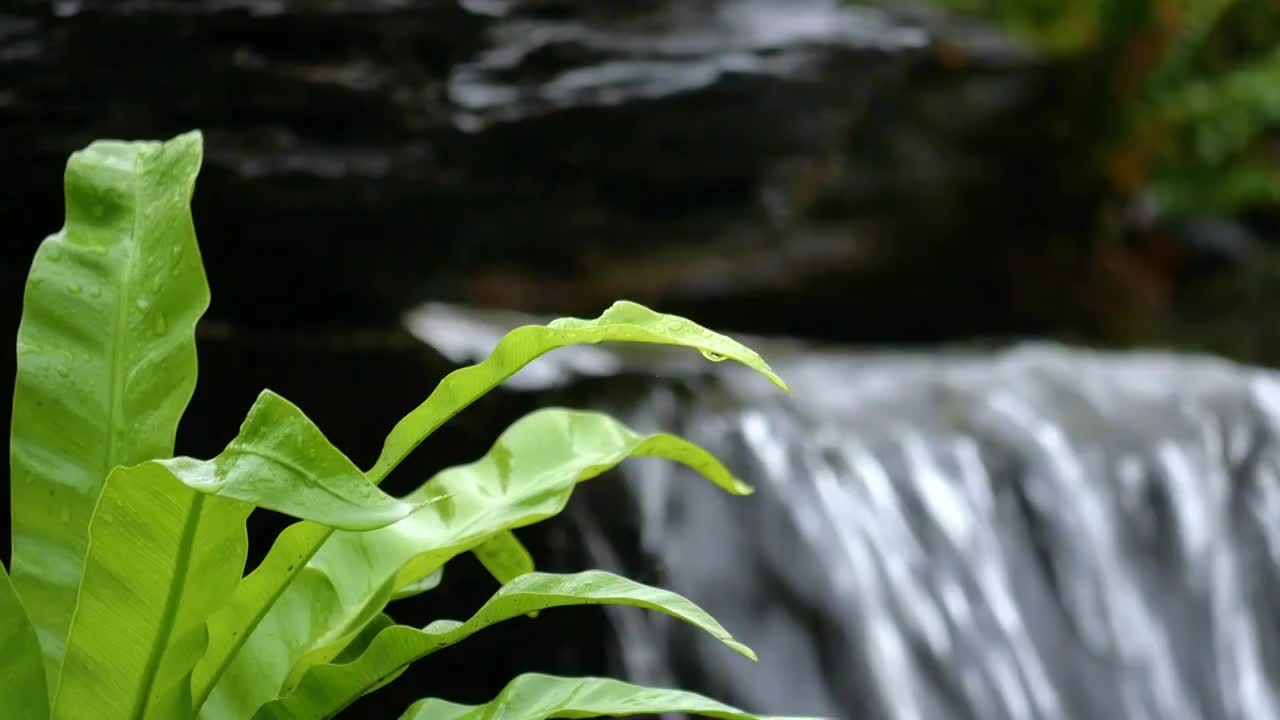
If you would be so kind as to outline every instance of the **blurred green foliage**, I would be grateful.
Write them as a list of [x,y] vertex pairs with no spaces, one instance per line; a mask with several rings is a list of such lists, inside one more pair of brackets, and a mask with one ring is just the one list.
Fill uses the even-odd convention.
[[1125,197],[1150,191],[1167,217],[1209,212],[1227,214],[1280,206],[1280,4],[1276,0],[933,0],[950,11],[982,16],[1055,58],[1074,75],[1073,116],[1086,116],[1095,169],[1111,191]]

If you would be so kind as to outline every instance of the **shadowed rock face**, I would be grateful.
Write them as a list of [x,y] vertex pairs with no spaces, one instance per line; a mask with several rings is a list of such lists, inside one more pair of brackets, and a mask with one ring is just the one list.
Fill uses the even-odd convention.
[[[980,233],[997,256],[1007,230],[1043,208],[1030,194],[1011,208],[998,188],[1008,176],[1037,177],[1019,139],[1033,133],[1021,111],[1036,100],[1039,85],[1028,58],[987,35],[918,27],[833,0],[555,1],[256,2],[228,0],[69,0],[53,3],[18,1],[0,14],[0,140],[6,149],[0,222],[16,243],[5,245],[4,273],[15,282],[36,244],[61,218],[60,172],[67,153],[97,137],[160,137],[193,127],[205,129],[207,160],[196,194],[197,222],[215,291],[213,315],[244,326],[289,327],[382,322],[422,296],[545,311],[594,313],[617,296],[756,325],[795,326],[796,311],[855,305],[861,319],[839,328],[792,326],[791,331],[884,339],[885,331],[926,336],[944,331],[934,298],[922,299],[914,276],[931,274],[938,254],[971,259],[973,236]],[[957,295],[949,305],[968,310],[990,304],[993,283],[924,279],[931,289]],[[999,267],[985,253],[971,268]],[[762,298],[744,314],[739,303]]]

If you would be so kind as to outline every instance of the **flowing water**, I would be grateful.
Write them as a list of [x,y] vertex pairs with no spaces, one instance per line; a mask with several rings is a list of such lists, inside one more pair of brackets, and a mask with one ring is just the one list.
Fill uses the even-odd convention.
[[[1120,720],[1263,719],[1280,717],[1280,613],[1280,376],[1209,359],[1160,355],[1103,355],[1053,346],[1027,346],[1001,352],[903,355],[788,350],[776,367],[795,389],[791,397],[726,364],[710,366],[710,375],[645,381],[639,394],[601,403],[639,428],[674,430],[707,446],[759,491],[753,498],[729,498],[676,465],[644,460],[624,464],[625,482],[608,493],[589,487],[574,516],[597,563],[673,588],[709,610],[762,657],[755,665],[661,617],[623,611],[615,613],[624,672],[639,682],[690,685],[765,712],[892,720]],[[519,384],[527,387],[561,383],[572,375],[622,372],[626,363],[593,347],[581,355],[552,356]],[[420,336],[460,358],[493,342],[493,335],[437,311]]]

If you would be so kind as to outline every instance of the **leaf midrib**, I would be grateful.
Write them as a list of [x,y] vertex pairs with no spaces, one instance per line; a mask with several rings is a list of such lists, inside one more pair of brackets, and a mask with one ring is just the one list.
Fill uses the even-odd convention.
[[[357,502],[337,491],[328,483],[313,481],[310,475],[302,464],[289,458],[285,455],[262,448],[252,447],[241,445],[235,449],[235,454],[261,458],[281,466],[292,472],[302,480],[302,484],[322,492],[326,495],[341,502]],[[356,474],[364,475],[357,468]]]
[[142,683],[135,695],[135,705],[129,716],[142,720],[147,714],[157,673],[173,632],[177,614],[189,584],[186,580],[190,569],[191,552],[200,523],[200,518],[206,496],[196,491],[186,517],[182,538],[179,544],[173,576],[176,582],[171,583],[166,594],[165,607],[149,653],[142,677]]
[[[125,381],[124,365],[125,357],[123,337],[127,329],[130,297],[129,292],[133,284],[137,260],[136,243],[125,243],[125,275],[123,285],[116,304],[115,332],[113,336],[112,361],[112,377],[109,389],[109,412],[106,443],[100,469],[104,477],[115,467],[116,439],[116,428],[123,414],[123,405],[121,388]],[[134,198],[130,237],[139,238],[139,216],[143,193],[141,180],[145,150],[141,150],[135,155],[133,172]]]
[[[135,273],[136,243],[140,242],[139,217],[143,194],[141,180],[143,150],[134,155],[133,180],[134,192],[130,239],[135,242],[125,242],[125,271],[121,289],[116,304],[115,332],[113,336],[111,379],[109,390],[109,410],[105,448],[99,471],[104,480],[98,491],[100,498],[105,488],[105,479],[114,467],[116,448],[116,428],[123,415],[123,404],[121,388],[125,380],[123,369],[125,358],[123,337],[128,325],[128,305],[131,300],[130,293]],[[152,678],[144,677],[144,698],[149,694]],[[82,564],[81,573],[81,584],[83,583],[84,569]],[[81,588],[77,587],[77,604]],[[89,559],[87,550],[84,559]]]
[[[86,525],[86,542],[90,524],[105,486],[106,478],[115,465],[113,461],[116,450],[116,425],[120,423],[123,411],[120,388],[124,381],[124,374],[121,368],[124,361],[124,344],[120,339],[127,326],[129,291],[134,272],[136,256],[133,243],[125,242],[125,276],[116,305],[116,318],[111,357],[111,381],[108,387],[108,414],[103,455],[98,470],[102,483],[94,500],[94,506]],[[87,542],[86,548],[80,559],[80,575],[76,583],[74,605],[66,627],[63,654],[59,660],[56,681],[50,691],[51,711],[56,712],[57,703],[61,690],[69,637],[78,611],[85,567],[89,552]],[[134,155],[131,181],[133,186],[133,208],[129,238],[136,238],[139,234],[139,209],[142,197],[141,175],[143,150]]]

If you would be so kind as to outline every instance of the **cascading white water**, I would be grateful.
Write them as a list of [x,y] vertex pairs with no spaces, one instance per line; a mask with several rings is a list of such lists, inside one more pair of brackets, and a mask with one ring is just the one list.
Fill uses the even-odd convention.
[[[613,408],[639,427],[675,430],[709,447],[760,491],[750,500],[722,497],[679,467],[659,463],[631,464],[624,471],[640,522],[642,549],[663,567],[662,582],[706,607],[762,656],[754,667],[660,619],[628,615],[619,625],[625,647],[639,648],[627,670],[649,682],[668,682],[681,657],[694,657],[704,687],[765,711],[893,720],[1258,719],[1279,717],[1280,630],[1280,377],[1223,363],[1155,355],[1110,357],[1049,346],[989,356],[863,358],[849,353],[802,357],[779,368],[796,389],[793,398],[770,397],[737,380],[682,394],[659,384],[638,404]],[[609,541],[588,518],[582,526],[597,547]]]
[[[625,484],[593,483],[573,509],[596,563],[672,588],[702,605],[761,655],[756,665],[662,617],[617,610],[624,670],[639,682],[692,686],[764,712],[880,720],[1261,720],[1280,714],[1280,375],[1209,359],[1157,354],[1105,355],[1053,346],[1030,346],[1000,353],[891,355],[785,350],[775,366],[795,390],[789,398],[739,368],[716,364],[710,376],[688,376],[671,364],[636,397],[586,395],[640,429],[675,431],[707,446],[759,491],[751,498],[731,498],[673,464],[640,460],[624,463]],[[437,308],[414,325],[425,339],[459,360],[488,350],[495,326]],[[563,385],[571,376],[653,368],[592,348],[547,358],[518,385]]]

